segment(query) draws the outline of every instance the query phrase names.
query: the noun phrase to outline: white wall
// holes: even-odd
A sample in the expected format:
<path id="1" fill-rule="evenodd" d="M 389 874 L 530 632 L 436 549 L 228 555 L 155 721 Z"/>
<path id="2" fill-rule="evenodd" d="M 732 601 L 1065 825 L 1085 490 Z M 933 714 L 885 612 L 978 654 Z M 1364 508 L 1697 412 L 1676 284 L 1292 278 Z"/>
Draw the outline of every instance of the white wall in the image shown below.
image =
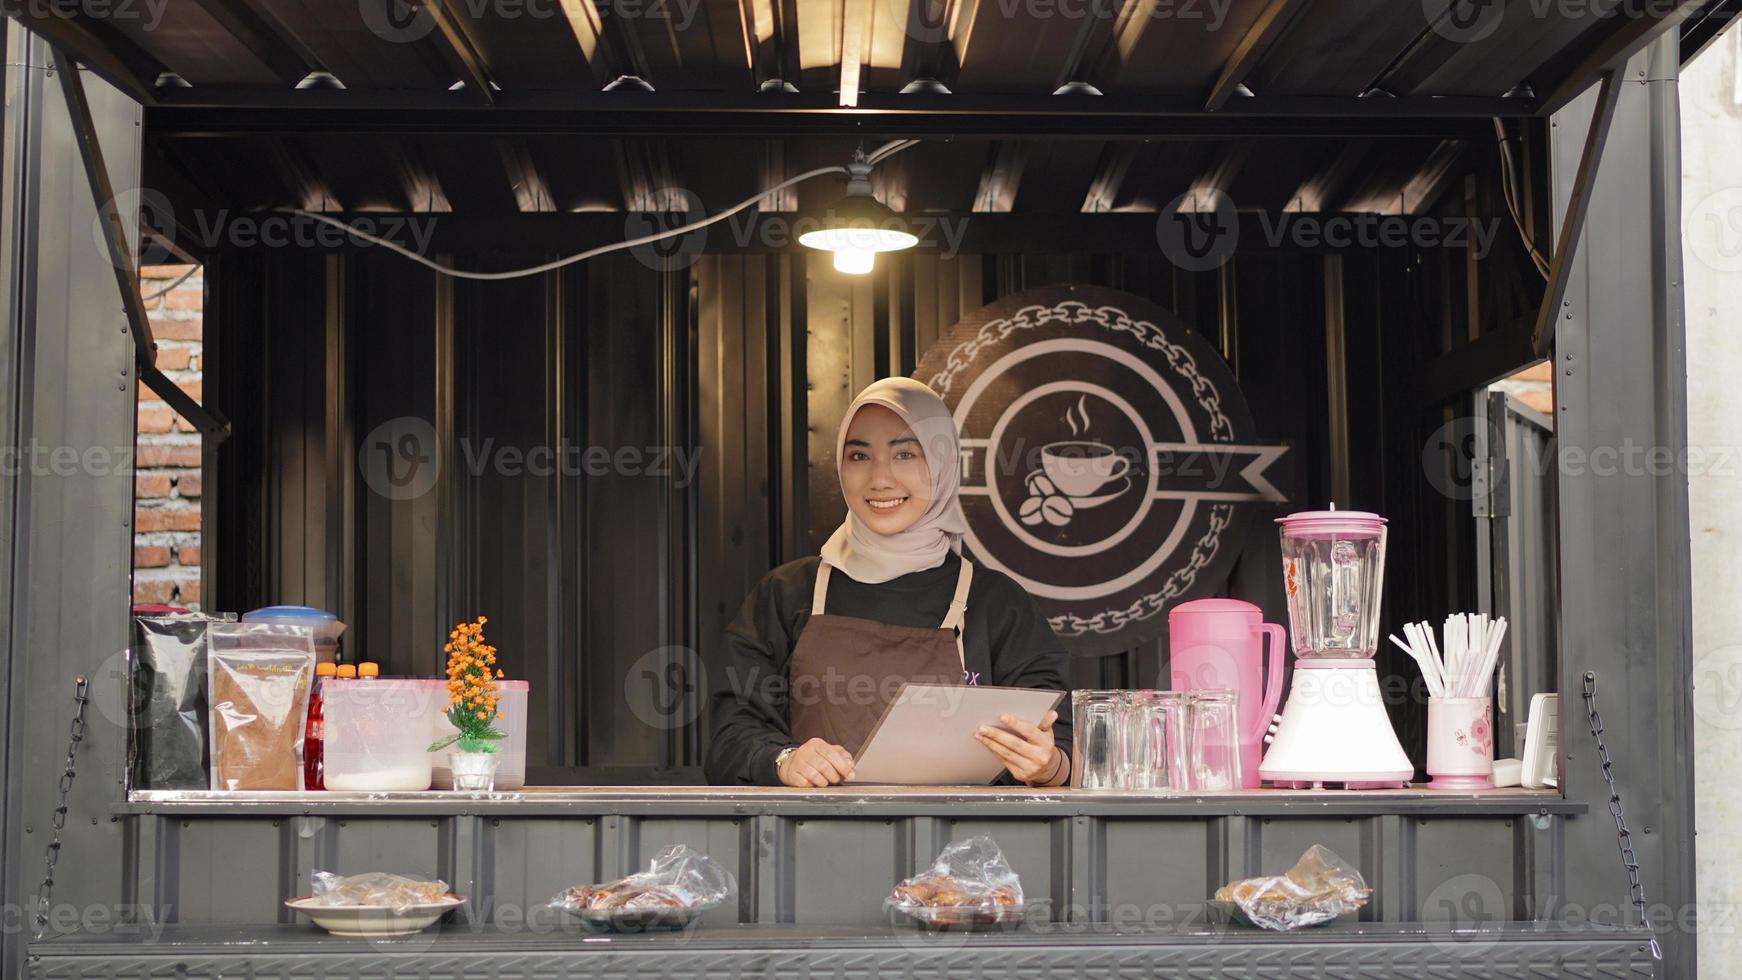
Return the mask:
<path id="1" fill-rule="evenodd" d="M 1690 465 L 1689 482 L 1692 554 L 1698 902 L 1702 924 L 1697 943 L 1701 978 L 1734 978 L 1742 961 L 1742 924 L 1733 921 L 1742 910 L 1742 110 L 1738 65 L 1739 31 L 1734 28 L 1682 71 L 1679 88 L 1681 98 Z M 1705 450 L 1703 462 L 1693 450 Z"/>

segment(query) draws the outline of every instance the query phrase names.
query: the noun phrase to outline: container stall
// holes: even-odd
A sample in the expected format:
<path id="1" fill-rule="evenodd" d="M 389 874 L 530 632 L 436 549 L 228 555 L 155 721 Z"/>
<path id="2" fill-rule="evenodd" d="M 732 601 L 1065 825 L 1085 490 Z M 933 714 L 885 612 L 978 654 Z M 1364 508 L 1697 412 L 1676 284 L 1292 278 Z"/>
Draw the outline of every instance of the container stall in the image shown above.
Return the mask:
<path id="1" fill-rule="evenodd" d="M 429 976 L 716 970 L 1037 969 L 1058 977 L 1124 969 L 1339 976 L 1358 971 L 1692 976 L 1693 879 L 1685 478 L 1672 471 L 1606 477 L 1552 461 L 1627 443 L 1684 447 L 1675 75 L 1731 16 L 1733 4 L 1686 2 L 1612 11 L 1241 0 L 1219 9 L 896 5 L 644 8 L 284 5 L 212 0 L 164 5 L 160 20 L 22 11 L 10 21 L 4 200 L 6 426 L 21 446 L 132 447 L 136 388 L 158 391 L 204 432 L 203 593 L 211 610 L 296 602 L 337 613 L 347 650 L 398 676 L 440 675 L 447 627 L 484 612 L 513 676 L 529 680 L 526 788 L 492 794 L 156 791 L 129 782 L 125 697 L 132 479 L 123 466 L 18 467 L 0 487 L 7 549 L 5 899 L 24 921 L 4 936 L 7 973 L 66 978 L 155 971 L 359 976 L 387 965 Z M 1465 609 L 1512 621 L 1496 697 L 1496 755 L 1516 755 L 1531 693 L 1559 693 L 1560 784 L 1550 790 L 1278 789 L 1157 796 L 1013 787 L 796 789 L 704 786 L 707 675 L 724 625 L 767 569 L 816 551 L 845 511 L 834 476 L 834 429 L 856 390 L 889 374 L 935 380 L 977 329 L 1044 307 L 1122 310 L 1165 327 L 1231 383 L 1255 476 L 1225 529 L 1169 599 L 1236 595 L 1287 622 L 1275 516 L 1337 504 L 1390 518 L 1381 631 Z M 838 177 L 800 182 L 701 232 L 508 280 L 456 279 L 402 254 L 473 272 L 516 270 L 702 219 L 797 175 L 894 143 L 872 183 L 922 241 L 850 276 L 795 240 L 804 216 L 839 200 Z M 674 842 L 708 852 L 738 876 L 736 905 L 701 931 L 584 942 L 539 915 L 561 888 L 627 874 Z M 1045 911 L 1020 932 L 932 936 L 890 929 L 880 904 L 890 885 L 974 833 L 992 833 Z M 346 941 L 311 929 L 282 905 L 323 868 L 439 875 L 467 899 L 439 928 L 393 944 Z M 1374 892 L 1358 915 L 1323 929 L 1271 934 L 1211 923 L 1204 902 L 1225 881 L 1284 869 L 1314 842 L 1353 860 Z M 130 246 L 205 266 L 205 387 L 194 405 L 155 369 Z M 1164 687 L 1170 651 L 1164 622 L 1097 633 L 1051 605 L 1077 689 Z M 1391 727 L 1423 776 L 1428 717 L 1413 663 L 1393 649 L 1377 653 Z M 1488 393 L 1487 384 L 1545 357 L 1553 368 L 1552 419 Z"/>

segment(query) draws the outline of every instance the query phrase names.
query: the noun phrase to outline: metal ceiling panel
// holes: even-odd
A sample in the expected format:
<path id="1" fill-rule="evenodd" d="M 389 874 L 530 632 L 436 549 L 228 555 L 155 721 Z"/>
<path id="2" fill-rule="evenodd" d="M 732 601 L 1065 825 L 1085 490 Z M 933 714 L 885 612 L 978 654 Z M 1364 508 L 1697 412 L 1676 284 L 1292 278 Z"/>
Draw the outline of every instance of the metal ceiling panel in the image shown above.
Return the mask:
<path id="1" fill-rule="evenodd" d="M 118 7 L 115 15 L 104 20 L 113 30 L 150 54 L 192 85 L 222 84 L 274 86 L 280 84 L 272 69 L 223 27 L 199 3 L 128 4 Z M 143 79 L 149 84 L 157 79 Z"/>

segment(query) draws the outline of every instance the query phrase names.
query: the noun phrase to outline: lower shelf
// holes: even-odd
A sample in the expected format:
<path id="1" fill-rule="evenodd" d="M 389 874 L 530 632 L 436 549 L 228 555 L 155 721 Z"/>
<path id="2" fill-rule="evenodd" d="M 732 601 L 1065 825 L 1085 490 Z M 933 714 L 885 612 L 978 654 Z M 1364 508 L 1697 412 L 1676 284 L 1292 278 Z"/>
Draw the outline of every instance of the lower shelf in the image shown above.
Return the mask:
<path id="1" fill-rule="evenodd" d="M 357 978 L 397 975 L 439 980 L 523 977 L 635 977 L 649 980 L 752 976 L 774 980 L 857 980 L 878 975 L 947 980 L 964 975 L 1100 979 L 1166 976 L 1311 978 L 1456 976 L 1469 977 L 1570 976 L 1647 979 L 1658 975 L 1643 931 L 1515 922 L 1477 930 L 1454 931 L 1441 925 L 1391 923 L 1334 925 L 1285 934 L 1235 928 L 1116 930 L 1109 926 L 1050 924 L 1007 933 L 935 934 L 895 930 L 786 926 L 737 926 L 645 935 L 595 936 L 571 927 L 516 932 L 447 924 L 404 939 L 342 939 L 302 925 L 230 926 L 169 925 L 158 934 L 65 935 L 29 945 L 26 976 L 35 980 L 150 977 Z"/>

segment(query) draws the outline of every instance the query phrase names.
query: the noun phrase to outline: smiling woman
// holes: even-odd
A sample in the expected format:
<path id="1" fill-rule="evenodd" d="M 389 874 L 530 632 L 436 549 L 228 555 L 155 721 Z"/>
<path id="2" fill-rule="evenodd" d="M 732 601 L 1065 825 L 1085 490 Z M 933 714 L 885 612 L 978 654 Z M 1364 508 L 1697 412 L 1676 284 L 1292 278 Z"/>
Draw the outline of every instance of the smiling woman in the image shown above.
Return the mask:
<path id="1" fill-rule="evenodd" d="M 910 378 L 889 378 L 871 385 L 846 409 L 837 441 L 838 473 L 849 514 L 817 556 L 788 563 L 765 575 L 725 633 L 711 697 L 714 727 L 705 765 L 710 782 L 821 787 L 853 778 L 853 759 L 893 696 L 904 682 L 1065 690 L 1068 655 L 1030 598 L 1002 572 L 977 567 L 959 554 L 965 523 L 957 496 L 960 470 L 958 429 L 946 406 L 930 388 Z M 1036 786 L 1060 785 L 1069 779 L 1069 725 L 1051 712 L 1037 725 L 1011 716 L 977 734 L 983 747 L 1005 765 L 1008 779 Z"/>

